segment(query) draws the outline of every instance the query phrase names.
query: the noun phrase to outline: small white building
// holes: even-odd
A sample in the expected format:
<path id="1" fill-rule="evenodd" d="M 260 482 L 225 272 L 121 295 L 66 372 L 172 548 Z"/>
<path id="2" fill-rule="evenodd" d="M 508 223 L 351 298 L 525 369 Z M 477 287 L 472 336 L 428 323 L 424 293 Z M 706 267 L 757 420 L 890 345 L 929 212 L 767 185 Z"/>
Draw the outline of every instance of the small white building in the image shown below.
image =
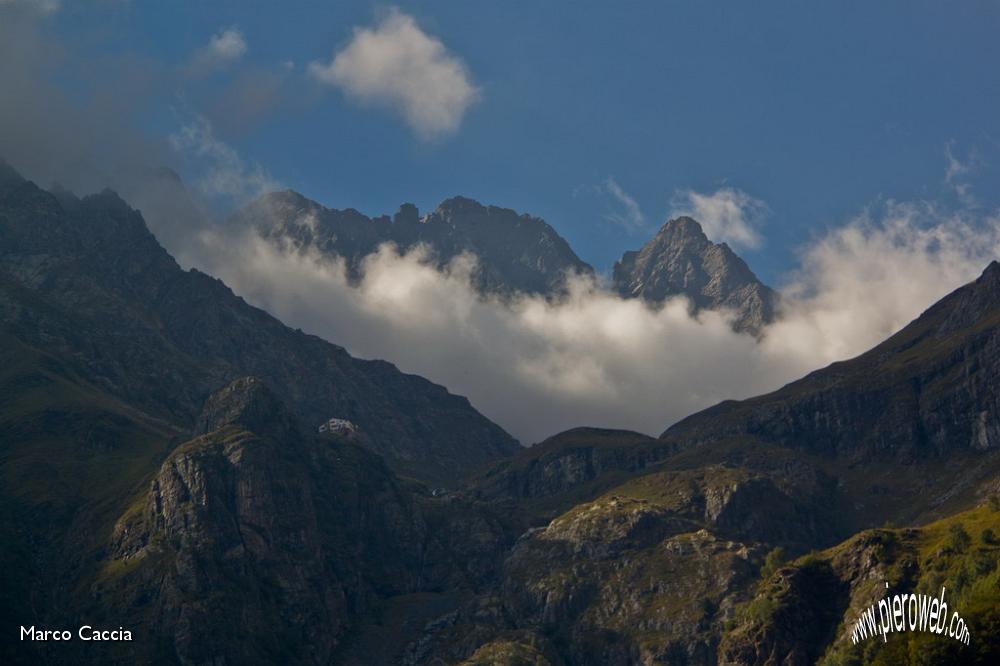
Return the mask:
<path id="1" fill-rule="evenodd" d="M 328 421 L 320 425 L 318 429 L 318 433 L 329 433 L 342 435 L 353 434 L 357 432 L 358 428 L 354 423 L 348 420 L 339 418 L 330 418 Z"/>

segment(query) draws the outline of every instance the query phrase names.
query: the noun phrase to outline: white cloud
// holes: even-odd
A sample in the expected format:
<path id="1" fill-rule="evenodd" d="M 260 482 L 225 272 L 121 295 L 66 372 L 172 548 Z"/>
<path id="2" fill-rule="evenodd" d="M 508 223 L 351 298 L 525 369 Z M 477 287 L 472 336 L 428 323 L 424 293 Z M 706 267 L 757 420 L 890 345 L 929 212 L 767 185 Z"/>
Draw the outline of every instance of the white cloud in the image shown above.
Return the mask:
<path id="1" fill-rule="evenodd" d="M 220 60 L 227 61 L 233 61 L 242 57 L 247 52 L 247 44 L 241 31 L 235 27 L 231 27 L 220 32 L 213 36 L 210 41 L 207 50 Z"/>
<path id="2" fill-rule="evenodd" d="M 768 209 L 765 203 L 738 189 L 726 187 L 722 188 L 711 194 L 704 194 L 689 190 L 680 191 L 673 197 L 671 217 L 688 215 L 700 222 L 707 236 L 714 241 L 727 243 L 734 247 L 753 248 L 759 247 L 761 239 L 756 229 Z"/>
<path id="3" fill-rule="evenodd" d="M 193 164 L 194 168 L 200 173 L 197 183 L 198 188 L 207 196 L 228 198 L 241 202 L 269 191 L 277 190 L 281 187 L 258 163 L 245 161 L 231 146 L 216 138 L 211 124 L 206 118 L 196 115 L 169 138 L 172 147 Z"/>
<path id="4" fill-rule="evenodd" d="M 721 313 L 706 312 L 693 319 L 681 299 L 654 310 L 637 300 L 624 300 L 584 279 L 573 279 L 568 299 L 557 303 L 527 296 L 510 303 L 480 298 L 469 283 L 474 257 L 459 258 L 442 275 L 417 251 L 401 256 L 388 245 L 366 262 L 362 281 L 355 287 L 347 282 L 342 264 L 291 248 L 280 249 L 253 237 L 208 239 L 202 268 L 219 276 L 251 302 L 267 309 L 288 323 L 341 344 L 360 356 L 389 359 L 406 371 L 418 373 L 469 397 L 476 407 L 527 443 L 576 425 L 629 428 L 655 434 L 682 417 L 727 398 L 743 398 L 771 390 L 831 362 L 859 354 L 908 323 L 935 300 L 975 277 L 1000 250 L 1000 219 L 975 220 L 941 214 L 933 208 L 892 204 L 877 218 L 869 213 L 822 237 L 802 254 L 802 267 L 784 293 L 787 312 L 781 321 L 767 328 L 762 341 L 734 333 Z"/>
<path id="5" fill-rule="evenodd" d="M 264 307 L 286 322 L 346 346 L 352 353 L 365 357 L 390 359 L 405 371 L 416 372 L 469 397 L 476 407 L 527 443 L 580 423 L 659 431 L 668 421 L 732 394 L 732 385 L 762 390 L 788 377 L 768 375 L 770 369 L 754 362 L 754 339 L 732 333 L 719 314 L 709 313 L 700 321 L 688 317 L 686 304 L 675 301 L 656 313 L 637 300 L 623 300 L 583 279 L 574 280 L 569 298 L 559 305 L 529 296 L 508 304 L 479 298 L 468 282 L 474 259 L 462 256 L 442 275 L 419 250 L 401 256 L 389 245 L 366 261 L 364 277 L 356 288 L 348 283 L 342 263 L 277 248 L 262 240 L 249 238 L 240 246 L 227 237 L 212 245 L 210 270 L 251 302 Z M 704 367 L 704 347 L 715 349 L 717 364 Z"/>
<path id="6" fill-rule="evenodd" d="M 961 161 L 954 155 L 952 147 L 953 143 L 949 142 L 945 146 L 946 169 L 945 176 L 945 182 L 949 184 L 953 183 L 956 178 L 968 173 L 971 169 L 970 165 Z"/>
<path id="7" fill-rule="evenodd" d="M 220 30 L 211 37 L 207 45 L 197 50 L 195 54 L 189 71 L 193 74 L 204 74 L 227 66 L 239 60 L 246 54 L 248 47 L 245 37 L 239 28 L 234 26 Z"/>
<path id="8" fill-rule="evenodd" d="M 400 111 L 408 124 L 422 137 L 430 138 L 452 133 L 457 130 L 467 109 L 479 98 L 479 91 L 472 81 L 463 61 L 449 52 L 440 40 L 425 33 L 411 16 L 393 8 L 374 28 L 355 28 L 352 40 L 327 63 L 314 62 L 309 65 L 310 74 L 321 82 L 339 87 L 348 95 L 363 103 L 388 106 Z"/>
<path id="9" fill-rule="evenodd" d="M 962 284 L 974 279 L 992 259 L 1000 257 L 1000 217 L 978 218 L 967 212 L 942 212 L 929 203 L 888 203 L 876 218 L 870 210 L 812 244 L 803 255 L 800 270 L 783 291 L 787 311 L 782 320 L 767 329 L 767 346 L 782 345 L 789 355 L 812 359 L 817 366 L 858 354 L 875 345 L 907 324 L 928 306 Z"/>
<path id="10" fill-rule="evenodd" d="M 944 183 L 954 191 L 959 201 L 966 207 L 973 207 L 977 205 L 976 199 L 972 192 L 972 186 L 967 180 L 979 165 L 975 152 L 969 152 L 965 160 L 960 159 L 953 151 L 954 141 L 945 144 L 945 152 L 946 166 Z"/>
<path id="11" fill-rule="evenodd" d="M 610 212 L 605 215 L 606 219 L 624 228 L 630 232 L 642 230 L 646 225 L 646 219 L 638 203 L 630 194 L 623 190 L 613 177 L 608 177 L 605 181 L 601 190 L 609 194 L 616 199 L 620 206 L 620 210 Z"/>

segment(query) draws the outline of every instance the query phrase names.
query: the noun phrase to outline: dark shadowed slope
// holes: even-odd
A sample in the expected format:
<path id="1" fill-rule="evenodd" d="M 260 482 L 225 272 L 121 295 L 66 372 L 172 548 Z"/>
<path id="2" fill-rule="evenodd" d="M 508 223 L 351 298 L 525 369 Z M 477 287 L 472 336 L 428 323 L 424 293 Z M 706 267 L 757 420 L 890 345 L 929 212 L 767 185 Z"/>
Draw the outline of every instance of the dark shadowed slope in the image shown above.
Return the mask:
<path id="1" fill-rule="evenodd" d="M 845 536 L 853 528 L 870 526 L 886 519 L 913 521 L 936 515 L 968 497 L 989 474 L 1000 447 L 1000 264 L 993 262 L 978 280 L 951 293 L 905 328 L 866 354 L 815 372 L 772 393 L 742 401 L 726 401 L 680 421 L 654 440 L 629 432 L 573 429 L 498 463 L 472 481 L 472 488 L 483 497 L 513 499 L 538 509 L 559 510 L 657 466 L 676 469 L 723 463 L 772 471 L 785 478 L 822 476 L 839 489 L 840 501 L 853 505 L 841 515 L 852 519 L 829 536 Z M 864 511 L 877 507 L 869 517 Z M 916 502 L 914 488 L 921 489 Z"/>
<path id="2" fill-rule="evenodd" d="M 64 191 L 58 198 L 22 179 L 7 166 L 0 177 L 0 319 L 4 332 L 27 345 L 57 355 L 96 386 L 135 407 L 184 426 L 191 425 L 206 395 L 237 376 L 252 374 L 262 378 L 284 397 L 307 429 L 331 417 L 347 418 L 359 425 L 367 440 L 396 470 L 437 483 L 452 481 L 460 474 L 518 450 L 516 441 L 481 415 L 464 399 L 422 378 L 400 372 L 388 362 L 356 360 L 339 347 L 287 327 L 263 311 L 248 305 L 218 280 L 197 271 L 182 271 L 148 231 L 140 215 L 110 191 L 79 199 Z"/>
<path id="3" fill-rule="evenodd" d="M 438 629 L 433 639 L 438 655 L 454 655 L 462 634 L 484 634 L 468 663 L 490 663 L 491 655 L 525 654 L 537 663 L 812 664 L 826 654 L 832 663 L 930 663 L 920 658 L 931 653 L 942 663 L 994 663 L 998 654 L 996 585 L 1000 561 L 996 535 L 1000 499 L 983 508 L 984 498 L 1000 490 L 1000 457 L 996 384 L 1000 374 L 1000 265 L 994 263 L 975 281 L 944 298 L 908 327 L 863 356 L 819 371 L 772 394 L 745 401 L 724 403 L 684 420 L 655 441 L 622 432 L 570 430 L 476 478 L 473 490 L 511 502 L 545 519 L 516 542 L 507 558 L 497 604 L 470 606 L 452 627 Z M 977 633 L 976 644 L 965 651 L 951 641 L 917 634 L 872 640 L 855 650 L 843 630 L 863 605 L 877 602 L 887 581 L 894 590 L 928 592 L 945 585 Z M 779 547 L 790 556 L 830 548 L 782 568 Z M 889 524 L 919 526 L 939 517 L 946 521 L 921 529 L 874 529 Z"/>
<path id="4" fill-rule="evenodd" d="M 688 446 L 739 436 L 751 436 L 764 441 L 850 460 L 885 455 L 902 462 L 969 451 L 992 452 L 1000 445 L 1000 263 L 992 262 L 975 282 L 965 285 L 932 306 L 915 321 L 873 349 L 853 359 L 833 364 L 769 394 L 742 401 L 728 401 L 688 417 L 668 429 L 661 438 L 683 442 Z"/>

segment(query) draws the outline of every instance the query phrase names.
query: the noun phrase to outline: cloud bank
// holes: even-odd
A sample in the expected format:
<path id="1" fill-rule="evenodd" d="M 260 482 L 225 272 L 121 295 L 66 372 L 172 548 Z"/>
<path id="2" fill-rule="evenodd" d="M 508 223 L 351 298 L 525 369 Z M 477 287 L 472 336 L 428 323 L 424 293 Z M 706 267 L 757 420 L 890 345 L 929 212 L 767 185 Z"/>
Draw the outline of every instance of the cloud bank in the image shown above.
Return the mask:
<path id="1" fill-rule="evenodd" d="M 244 160 L 235 149 L 216 137 L 210 122 L 202 116 L 194 115 L 169 138 L 170 144 L 183 158 L 187 158 L 201 172 L 196 184 L 201 193 L 210 197 L 220 197 L 240 203 L 280 187 L 260 164 Z"/>
<path id="2" fill-rule="evenodd" d="M 423 138 L 433 138 L 456 132 L 466 111 L 479 97 L 479 91 L 472 81 L 464 61 L 448 51 L 440 40 L 425 33 L 411 16 L 393 8 L 374 28 L 355 28 L 352 40 L 327 63 L 314 62 L 309 65 L 309 72 L 318 81 L 338 87 L 347 95 L 362 103 L 389 107 L 397 110 L 416 133 Z"/>
<path id="3" fill-rule="evenodd" d="M 726 187 L 722 188 L 711 194 L 702 194 L 689 189 L 678 192 L 673 198 L 671 217 L 686 215 L 694 218 L 700 222 L 707 236 L 715 242 L 725 242 L 736 248 L 758 248 L 761 240 L 756 228 L 768 210 L 765 203 L 738 189 Z"/>
<path id="4" fill-rule="evenodd" d="M 237 27 L 232 27 L 222 31 L 211 38 L 207 50 L 212 56 L 221 61 L 233 61 L 242 57 L 247 52 L 247 44 L 241 31 Z"/>
<path id="5" fill-rule="evenodd" d="M 817 366 L 852 356 L 870 348 L 907 324 L 926 308 L 957 287 L 976 278 L 991 260 L 1000 258 L 1000 215 L 978 215 L 968 210 L 946 211 L 929 202 L 889 202 L 876 211 L 868 210 L 839 229 L 835 229 L 808 247 L 802 257 L 801 268 L 783 290 L 787 302 L 785 317 L 768 329 L 767 334 L 797 357 L 815 357 Z"/>
<path id="6" fill-rule="evenodd" d="M 337 342 L 359 356 L 388 358 L 406 371 L 419 373 L 469 397 L 476 407 L 528 444 L 577 425 L 629 428 L 655 434 L 682 417 L 727 398 L 743 398 L 778 388 L 812 370 L 862 352 L 889 336 L 950 290 L 976 277 L 989 260 L 1000 255 L 1000 219 L 946 215 L 929 206 L 889 203 L 876 213 L 868 212 L 815 242 L 802 253 L 802 267 L 785 289 L 786 315 L 766 330 L 762 342 L 731 331 L 724 313 L 706 312 L 694 319 L 680 298 L 653 309 L 636 300 L 625 300 L 582 278 L 572 279 L 569 296 L 559 304 L 527 296 L 509 303 L 479 297 L 469 283 L 475 257 L 460 257 L 443 274 L 430 265 L 421 249 L 402 256 L 389 245 L 367 259 L 360 285 L 348 285 L 343 264 L 313 254 L 285 251 L 249 234 L 236 243 L 231 236 L 204 236 L 206 269 L 224 279 L 237 292 L 290 324 Z"/>

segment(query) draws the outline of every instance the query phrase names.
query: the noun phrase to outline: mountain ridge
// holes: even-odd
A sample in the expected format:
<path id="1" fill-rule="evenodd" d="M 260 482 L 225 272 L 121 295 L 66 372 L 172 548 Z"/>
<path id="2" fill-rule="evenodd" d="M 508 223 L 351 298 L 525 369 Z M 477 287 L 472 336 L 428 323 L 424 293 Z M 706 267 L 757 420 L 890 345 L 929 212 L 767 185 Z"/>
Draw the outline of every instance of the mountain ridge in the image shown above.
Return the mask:
<path id="1" fill-rule="evenodd" d="M 727 401 L 689 416 L 667 429 L 660 438 L 696 440 L 748 434 L 762 437 L 772 432 L 779 441 L 804 439 L 836 448 L 842 441 L 858 443 L 875 440 L 883 446 L 895 440 L 888 433 L 899 432 L 930 448 L 949 438 L 938 433 L 958 427 L 967 446 L 984 449 L 1000 447 L 1000 432 L 986 423 L 995 421 L 1000 413 L 1000 403 L 994 400 L 969 406 L 981 396 L 995 395 L 997 384 L 990 371 L 1000 374 L 1000 337 L 995 330 L 1000 323 L 1000 300 L 996 295 L 1000 286 L 1000 263 L 993 260 L 976 280 L 964 285 L 926 309 L 918 318 L 878 345 L 856 357 L 819 369 L 773 392 L 743 401 Z M 790 408 L 783 405 L 791 398 L 810 403 L 816 414 L 796 422 L 787 420 Z M 837 417 L 837 402 L 848 395 L 858 411 L 867 415 L 862 422 Z M 961 370 L 963 357 L 982 358 L 981 364 Z M 730 426 L 734 418 L 755 414 L 741 426 Z M 937 414 L 939 410 L 965 410 L 943 418 Z M 908 418 L 915 426 L 905 425 Z"/>
<path id="2" fill-rule="evenodd" d="M 9 625 L 70 626 L 80 620 L 117 627 L 126 616 L 136 642 L 100 645 L 0 643 L 4 663 L 401 663 L 410 666 L 441 663 L 626 664 L 811 663 L 825 654 L 833 665 L 846 652 L 828 640 L 870 591 L 873 575 L 896 585 L 946 585 L 958 594 L 979 642 L 974 653 L 944 651 L 954 663 L 971 656 L 990 664 L 1000 650 L 996 640 L 997 510 L 979 505 L 1000 491 L 1000 264 L 990 263 L 979 279 L 950 293 L 899 332 L 855 359 L 833 364 L 765 396 L 721 403 L 672 425 L 658 438 L 622 430 L 575 428 L 519 450 L 460 397 L 384 363 L 354 360 L 341 348 L 289 329 L 203 272 L 181 270 L 131 207 L 110 191 L 78 199 L 5 174 L 0 164 L 0 528 L 5 546 L 0 552 L 0 615 Z M 358 435 L 319 434 L 315 424 L 333 415 L 358 423 Z M 898 663 L 906 650 L 874 640 L 861 656 Z M 490 466 L 461 485 L 461 471 Z"/>
<path id="3" fill-rule="evenodd" d="M 456 463 L 470 471 L 491 459 L 518 450 L 516 441 L 473 409 L 468 400 L 420 377 L 403 373 L 387 362 L 354 359 L 342 348 L 289 328 L 266 313 L 247 304 L 220 281 L 196 270 L 183 271 L 144 225 L 143 218 L 110 190 L 86 197 L 69 213 L 53 195 L 22 179 L 0 194 L 0 285 L 8 286 L 0 300 L 5 328 L 31 345 L 57 346 L 107 390 L 139 408 L 175 422 L 192 424 L 205 396 L 234 377 L 249 374 L 263 377 L 291 401 L 298 417 L 311 428 L 335 415 L 357 422 L 397 469 L 437 482 L 453 478 Z"/>
<path id="4" fill-rule="evenodd" d="M 235 228 L 250 228 L 271 242 L 298 250 L 312 249 L 330 257 L 340 257 L 346 261 L 349 275 L 354 280 L 359 278 L 362 261 L 384 243 L 393 243 L 402 253 L 421 245 L 428 248 L 439 269 L 464 253 L 476 255 L 478 262 L 472 277 L 474 287 L 483 295 L 513 296 L 518 293 L 549 296 L 562 293 L 566 276 L 574 274 L 593 275 L 593 268 L 581 260 L 559 234 L 543 220 L 505 208 L 483 205 L 470 198 L 457 196 L 445 200 L 423 217 L 413 204 L 403 204 L 393 216 L 368 217 L 352 208 L 340 210 L 326 207 L 291 190 L 263 195 L 232 215 L 226 223 Z"/>

